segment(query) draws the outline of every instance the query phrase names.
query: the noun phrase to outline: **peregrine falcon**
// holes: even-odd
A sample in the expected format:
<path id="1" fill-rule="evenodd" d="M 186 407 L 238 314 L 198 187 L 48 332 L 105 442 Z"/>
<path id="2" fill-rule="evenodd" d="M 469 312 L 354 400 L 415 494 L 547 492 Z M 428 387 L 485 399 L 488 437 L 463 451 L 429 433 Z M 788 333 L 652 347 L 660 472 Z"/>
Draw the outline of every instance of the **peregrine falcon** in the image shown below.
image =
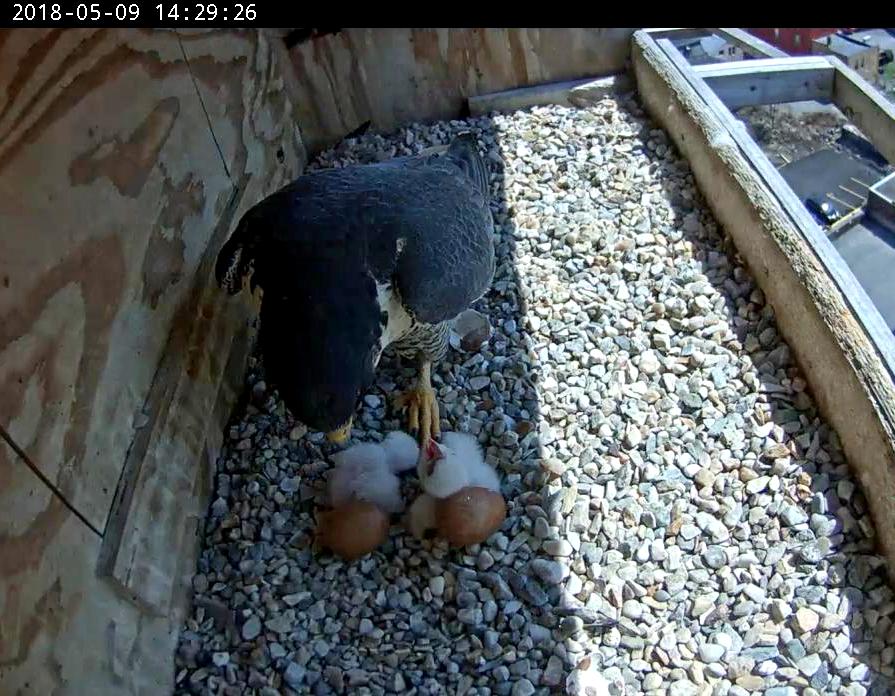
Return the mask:
<path id="1" fill-rule="evenodd" d="M 397 397 L 396 405 L 408 411 L 409 429 L 419 434 L 422 445 L 440 434 L 438 406 L 431 383 L 431 365 L 446 355 L 451 321 L 487 292 L 496 271 L 488 170 L 471 133 L 456 136 L 443 154 L 430 153 L 369 164 L 327 169 L 306 174 L 249 209 L 221 250 L 216 263 L 216 281 L 232 295 L 240 291 L 249 277 L 252 290 L 262 288 L 259 345 L 268 380 L 277 387 L 292 415 L 312 429 L 326 432 L 330 441 L 340 443 L 349 437 L 354 413 L 371 383 L 383 351 L 390 345 L 402 356 L 418 361 L 418 380 L 412 388 Z"/>

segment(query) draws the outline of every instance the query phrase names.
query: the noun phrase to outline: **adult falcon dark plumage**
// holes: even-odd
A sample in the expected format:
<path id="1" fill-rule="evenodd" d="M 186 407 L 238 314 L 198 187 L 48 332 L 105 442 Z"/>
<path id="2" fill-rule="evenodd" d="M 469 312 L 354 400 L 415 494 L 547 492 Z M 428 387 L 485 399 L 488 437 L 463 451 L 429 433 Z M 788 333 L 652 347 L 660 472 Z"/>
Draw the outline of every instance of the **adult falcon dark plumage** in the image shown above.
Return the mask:
<path id="1" fill-rule="evenodd" d="M 338 443 L 347 439 L 354 414 L 362 396 L 371 385 L 382 351 L 391 344 L 403 356 L 418 359 L 419 377 L 414 387 L 398 398 L 398 404 L 409 409 L 410 430 L 419 430 L 422 442 L 439 433 L 439 412 L 430 380 L 431 364 L 445 357 L 451 321 L 487 291 L 493 278 L 495 261 L 488 170 L 477 149 L 475 137 L 468 133 L 456 137 L 444 153 L 391 159 L 380 163 L 322 170 L 307 174 L 250 208 L 220 252 L 216 266 L 217 281 L 231 294 L 239 292 L 250 274 L 252 290 L 262 287 L 259 342 L 266 373 L 295 417 Z"/>

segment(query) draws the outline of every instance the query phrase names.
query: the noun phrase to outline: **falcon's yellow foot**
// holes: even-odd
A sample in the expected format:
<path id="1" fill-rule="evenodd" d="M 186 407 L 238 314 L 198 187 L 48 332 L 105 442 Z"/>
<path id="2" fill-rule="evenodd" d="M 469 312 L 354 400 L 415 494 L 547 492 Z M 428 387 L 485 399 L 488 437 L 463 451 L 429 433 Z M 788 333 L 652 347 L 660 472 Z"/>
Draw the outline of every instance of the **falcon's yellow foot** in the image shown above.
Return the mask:
<path id="1" fill-rule="evenodd" d="M 427 381 L 420 381 L 415 387 L 399 395 L 395 400 L 395 405 L 399 408 L 408 410 L 408 425 L 410 433 L 418 433 L 421 445 L 425 447 L 431 438 L 440 436 L 440 417 L 439 408 L 434 390 Z"/>
<path id="2" fill-rule="evenodd" d="M 347 441 L 351 433 L 353 421 L 353 417 L 348 420 L 348 422 L 339 428 L 326 434 L 327 440 L 335 444 L 342 444 Z"/>

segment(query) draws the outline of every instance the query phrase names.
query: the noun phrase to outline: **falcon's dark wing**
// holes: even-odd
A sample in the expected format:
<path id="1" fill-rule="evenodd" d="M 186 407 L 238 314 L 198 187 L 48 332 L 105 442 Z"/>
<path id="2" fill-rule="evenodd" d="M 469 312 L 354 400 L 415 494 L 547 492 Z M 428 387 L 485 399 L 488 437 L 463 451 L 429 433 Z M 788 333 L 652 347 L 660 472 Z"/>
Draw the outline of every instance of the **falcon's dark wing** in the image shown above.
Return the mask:
<path id="1" fill-rule="evenodd" d="M 218 257 L 217 279 L 232 292 L 239 291 L 242 276 L 253 270 L 252 283 L 267 291 L 284 283 L 295 289 L 302 287 L 312 296 L 318 283 L 335 284 L 346 273 L 368 273 L 379 283 L 394 283 L 406 308 L 422 323 L 436 323 L 453 318 L 488 290 L 494 271 L 493 224 L 490 211 L 488 173 L 471 135 L 455 138 L 444 156 L 401 158 L 377 164 L 323 170 L 305 175 L 251 209 Z"/>
<path id="2" fill-rule="evenodd" d="M 487 291 L 494 273 L 493 221 L 489 205 L 490 197 L 488 172 L 472 136 L 461 136 L 454 140 L 445 156 L 429 159 L 407 191 L 401 215 L 406 242 L 397 264 L 397 287 L 404 304 L 418 321 L 434 324 L 454 318 Z"/>

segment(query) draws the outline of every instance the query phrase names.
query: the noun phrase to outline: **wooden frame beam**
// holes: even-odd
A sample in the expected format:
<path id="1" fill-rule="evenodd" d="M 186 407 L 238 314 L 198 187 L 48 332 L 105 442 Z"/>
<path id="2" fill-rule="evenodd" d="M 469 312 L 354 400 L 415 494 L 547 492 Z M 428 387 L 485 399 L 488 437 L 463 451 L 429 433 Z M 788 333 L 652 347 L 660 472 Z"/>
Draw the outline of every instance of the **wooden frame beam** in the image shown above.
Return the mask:
<path id="1" fill-rule="evenodd" d="M 702 37 L 708 34 L 716 34 L 741 49 L 747 54 L 759 57 L 780 58 L 788 57 L 787 53 L 758 38 L 739 28 L 653 28 L 643 30 L 655 40 L 666 39 L 693 39 Z"/>
<path id="2" fill-rule="evenodd" d="M 549 83 L 498 91 L 469 97 L 467 101 L 471 115 L 476 116 L 493 112 L 512 111 L 541 105 L 558 104 L 569 106 L 568 95 L 572 89 L 588 83 L 590 79 L 584 79 Z"/>
<path id="3" fill-rule="evenodd" d="M 757 176 L 776 196 L 788 216 L 829 273 L 831 278 L 848 301 L 856 317 L 876 343 L 886 364 L 890 376 L 895 377 L 895 340 L 882 317 L 854 276 L 817 224 L 782 176 L 748 134 L 744 125 L 733 116 L 720 99 L 700 78 L 696 72 L 668 39 L 661 39 L 656 43 L 681 74 L 683 79 L 696 91 L 716 119 L 731 135 Z M 895 414 L 895 404 L 891 405 Z"/>
<path id="4" fill-rule="evenodd" d="M 835 56 L 792 57 L 741 29 L 729 28 L 658 28 L 641 30 L 643 34 L 658 42 L 698 37 L 713 33 L 742 48 L 747 53 L 766 56 L 761 59 L 692 66 L 692 70 L 713 88 L 728 108 L 735 109 L 743 106 L 813 100 L 825 103 L 832 102 L 863 132 L 890 163 L 895 163 L 895 106 L 886 99 L 870 83 Z"/>
<path id="5" fill-rule="evenodd" d="M 715 216 L 736 247 L 775 310 L 777 324 L 808 379 L 819 408 L 837 432 L 848 460 L 864 487 L 891 574 L 895 575 L 895 383 L 895 340 L 872 302 L 811 216 L 740 123 L 669 41 L 654 39 L 644 31 L 633 34 L 632 62 L 640 96 L 647 111 L 661 124 L 684 157 Z"/>
<path id="6" fill-rule="evenodd" d="M 833 97 L 835 68 L 823 57 L 790 57 L 761 59 L 693 66 L 693 71 L 710 86 L 729 109 L 759 105 L 815 100 L 824 103 L 829 103 Z"/>
<path id="7" fill-rule="evenodd" d="M 895 106 L 891 103 L 871 84 L 835 56 L 827 56 L 826 59 L 834 70 L 832 101 L 857 128 L 862 131 L 877 149 L 890 163 L 895 164 Z"/>
<path id="8" fill-rule="evenodd" d="M 757 56 L 762 56 L 770 58 L 788 58 L 789 54 L 740 28 L 720 28 L 713 31 L 722 36 L 730 42 L 742 49 L 745 53 Z"/>

